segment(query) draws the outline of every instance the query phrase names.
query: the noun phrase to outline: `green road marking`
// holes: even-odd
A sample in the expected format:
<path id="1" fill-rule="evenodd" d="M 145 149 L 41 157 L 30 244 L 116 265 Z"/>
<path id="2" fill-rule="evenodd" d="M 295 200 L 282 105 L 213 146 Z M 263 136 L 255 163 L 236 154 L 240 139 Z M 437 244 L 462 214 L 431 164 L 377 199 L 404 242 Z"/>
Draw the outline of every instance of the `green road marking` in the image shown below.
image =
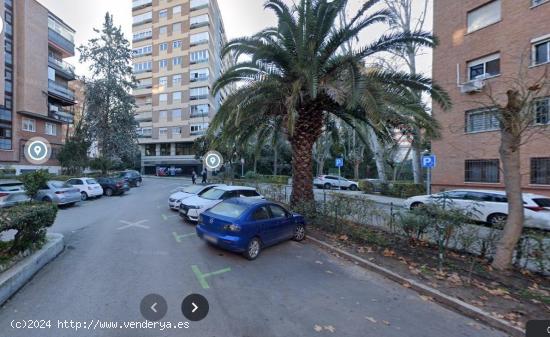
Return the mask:
<path id="1" fill-rule="evenodd" d="M 178 243 L 181 243 L 182 241 L 182 239 L 193 236 L 197 235 L 196 234 L 195 232 L 191 233 L 185 234 L 180 235 L 175 232 L 173 232 L 173 235 L 175 239 Z"/>
<path id="2" fill-rule="evenodd" d="M 162 216 L 163 220 L 166 220 L 164 221 L 168 220 L 168 218 L 165 214 L 160 215 Z"/>
<path id="3" fill-rule="evenodd" d="M 210 288 L 208 283 L 205 278 L 212 276 L 222 274 L 231 271 L 231 268 L 226 268 L 216 271 L 204 274 L 202 273 L 196 265 L 192 265 L 191 267 L 194 273 L 197 278 L 203 289 L 208 289 Z"/>

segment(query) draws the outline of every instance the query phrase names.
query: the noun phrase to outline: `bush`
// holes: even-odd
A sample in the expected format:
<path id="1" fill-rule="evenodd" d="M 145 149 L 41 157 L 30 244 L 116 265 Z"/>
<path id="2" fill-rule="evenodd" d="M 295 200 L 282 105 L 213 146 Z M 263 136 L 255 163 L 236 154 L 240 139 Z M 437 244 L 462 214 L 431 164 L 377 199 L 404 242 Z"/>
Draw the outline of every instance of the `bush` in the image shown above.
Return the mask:
<path id="1" fill-rule="evenodd" d="M 244 174 L 244 178 L 249 180 L 256 179 L 258 178 L 258 174 L 254 173 L 256 172 L 251 171 L 247 171 L 245 175 Z"/>
<path id="2" fill-rule="evenodd" d="M 25 203 L 12 208 L 0 210 L 0 233 L 9 230 L 17 230 L 14 238 L 9 244 L 4 247 L 5 251 L 0 252 L 1 255 L 7 254 L 16 254 L 24 251 L 28 249 L 38 249 L 43 245 L 48 227 L 52 226 L 55 220 L 57 213 L 57 207 L 49 203 Z"/>
<path id="3" fill-rule="evenodd" d="M 421 195 L 426 193 L 425 186 L 408 182 L 394 182 L 390 184 L 385 183 L 381 184 L 381 189 L 380 193 L 383 195 L 401 198 L 408 198 L 414 196 Z"/>
<path id="4" fill-rule="evenodd" d="M 359 183 L 359 189 L 364 192 L 367 193 L 374 193 L 376 189 L 374 183 L 368 180 L 360 180 Z"/>
<path id="5" fill-rule="evenodd" d="M 32 200 L 37 195 L 39 190 L 45 185 L 46 185 L 47 181 L 51 179 L 51 174 L 47 171 L 39 170 L 34 172 L 33 172 L 22 175 L 19 179 L 23 184 L 27 194 Z"/>

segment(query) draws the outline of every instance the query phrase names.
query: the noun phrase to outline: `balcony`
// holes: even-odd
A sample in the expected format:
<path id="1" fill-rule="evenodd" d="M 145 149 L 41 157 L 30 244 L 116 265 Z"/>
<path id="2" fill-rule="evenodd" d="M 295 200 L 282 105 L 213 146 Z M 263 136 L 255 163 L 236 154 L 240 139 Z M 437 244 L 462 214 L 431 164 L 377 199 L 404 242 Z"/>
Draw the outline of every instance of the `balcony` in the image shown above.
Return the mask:
<path id="1" fill-rule="evenodd" d="M 202 76 L 192 77 L 190 78 L 190 82 L 195 82 L 206 81 L 210 78 L 209 77 L 208 75 L 204 75 Z"/>
<path id="2" fill-rule="evenodd" d="M 191 0 L 190 5 L 190 10 L 192 11 L 199 10 L 205 8 L 207 8 L 209 5 L 209 0 Z"/>
<path id="3" fill-rule="evenodd" d="M 63 52 L 64 56 L 69 57 L 75 55 L 75 46 L 73 42 L 68 39 L 64 37 L 59 33 L 49 28 L 48 31 L 48 38 L 51 45 L 57 49 Z"/>
<path id="4" fill-rule="evenodd" d="M 140 113 L 135 115 L 135 117 L 134 117 L 137 122 L 152 122 L 152 112 L 150 111 L 142 113 Z"/>
<path id="5" fill-rule="evenodd" d="M 190 29 L 201 28 L 199 27 L 209 26 L 209 22 L 207 19 L 206 21 L 196 22 L 191 22 L 190 25 Z"/>
<path id="6" fill-rule="evenodd" d="M 136 10 L 144 8 L 152 5 L 152 0 L 133 0 L 132 5 L 132 10 Z"/>
<path id="7" fill-rule="evenodd" d="M 70 112 L 62 110 L 56 110 L 52 109 L 49 113 L 49 117 L 53 118 L 60 121 L 64 123 L 71 124 L 74 122 L 74 115 Z"/>
<path id="8" fill-rule="evenodd" d="M 60 101 L 65 105 L 72 105 L 76 104 L 74 91 L 70 89 L 66 86 L 62 84 L 55 81 L 49 80 L 48 83 L 48 92 L 49 96 Z"/>
<path id="9" fill-rule="evenodd" d="M 75 67 L 67 63 L 60 59 L 53 56 L 49 56 L 48 58 L 48 62 L 51 67 L 56 70 L 56 74 L 57 74 L 66 79 L 70 81 L 75 79 Z"/>

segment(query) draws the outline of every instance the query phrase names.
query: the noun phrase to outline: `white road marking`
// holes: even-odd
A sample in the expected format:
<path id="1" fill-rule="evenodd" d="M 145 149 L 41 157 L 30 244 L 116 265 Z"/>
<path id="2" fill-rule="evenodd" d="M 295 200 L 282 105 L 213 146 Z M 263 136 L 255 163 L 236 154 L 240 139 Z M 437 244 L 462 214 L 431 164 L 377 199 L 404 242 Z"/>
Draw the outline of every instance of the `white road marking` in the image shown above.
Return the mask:
<path id="1" fill-rule="evenodd" d="M 132 222 L 121 220 L 119 221 L 122 223 L 127 225 L 123 226 L 122 226 L 118 228 L 118 230 L 122 230 L 127 229 L 132 227 L 146 229 L 150 229 L 150 227 L 145 225 L 141 225 L 143 224 L 141 223 L 148 222 L 148 220 L 141 220 L 137 222 Z"/>

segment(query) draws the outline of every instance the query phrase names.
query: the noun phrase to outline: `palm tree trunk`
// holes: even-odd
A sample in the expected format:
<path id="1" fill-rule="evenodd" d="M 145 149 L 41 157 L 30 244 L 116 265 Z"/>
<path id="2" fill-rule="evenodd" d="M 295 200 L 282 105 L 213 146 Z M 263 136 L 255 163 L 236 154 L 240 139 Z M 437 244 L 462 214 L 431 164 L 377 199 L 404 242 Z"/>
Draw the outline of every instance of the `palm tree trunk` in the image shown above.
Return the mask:
<path id="1" fill-rule="evenodd" d="M 374 130 L 369 126 L 367 126 L 367 129 L 371 150 L 373 153 L 377 168 L 378 175 L 378 179 L 379 179 L 383 182 L 387 181 L 386 167 L 384 158 L 384 154 L 383 147 L 380 143 L 380 141 L 377 136 Z"/>

